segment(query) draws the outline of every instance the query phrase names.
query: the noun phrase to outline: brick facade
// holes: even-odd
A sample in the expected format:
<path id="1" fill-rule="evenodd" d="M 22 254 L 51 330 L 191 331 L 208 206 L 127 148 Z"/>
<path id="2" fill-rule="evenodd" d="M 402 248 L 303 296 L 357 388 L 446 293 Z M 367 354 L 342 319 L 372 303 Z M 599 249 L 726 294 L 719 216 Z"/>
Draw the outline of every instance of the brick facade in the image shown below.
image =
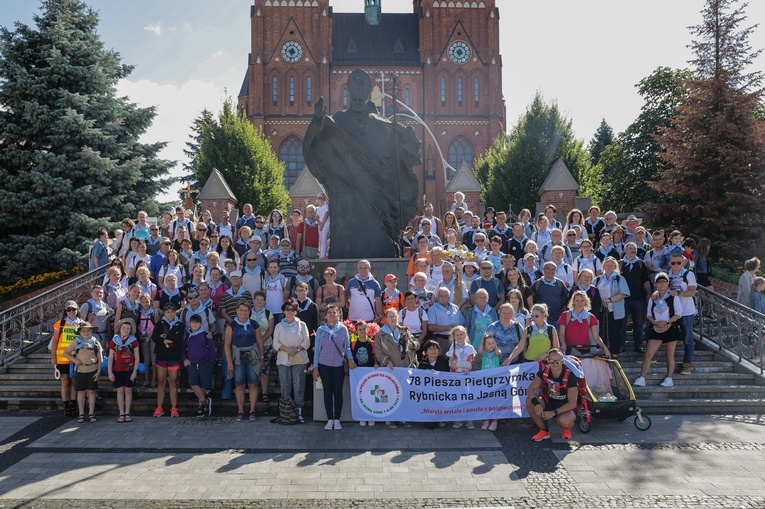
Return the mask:
<path id="1" fill-rule="evenodd" d="M 559 213 L 562 213 L 564 217 L 571 209 L 575 208 L 576 194 L 576 190 L 566 190 L 562 191 L 543 191 L 540 195 L 540 202 L 543 207 L 552 204 L 558 209 Z"/>
<path id="2" fill-rule="evenodd" d="M 461 152 L 468 151 L 472 162 L 482 155 L 505 129 L 505 107 L 502 95 L 501 58 L 499 51 L 499 11 L 494 0 L 455 4 L 436 0 L 412 0 L 412 14 L 383 14 L 381 24 L 375 27 L 364 26 L 352 37 L 343 34 L 354 31 L 347 21 L 355 14 L 333 13 L 330 0 L 255 0 L 251 10 L 251 44 L 247 71 L 237 102 L 253 124 L 263 129 L 278 157 L 288 163 L 288 183 L 292 183 L 302 166 L 302 139 L 314 112 L 315 101 L 322 95 L 329 113 L 344 109 L 344 92 L 348 73 L 357 67 L 369 72 L 378 95 L 382 86 L 389 92 L 392 74 L 397 72 L 401 89 L 399 100 L 406 102 L 424 121 L 435 137 L 435 142 L 422 125 L 412 124 L 423 145 L 421 153 L 423 164 L 415 168 L 424 201 L 433 203 L 441 216 L 453 202 L 444 193 L 450 172 L 444 170 L 439 150 L 448 163 L 451 154 L 458 165 Z M 460 55 L 450 58 L 449 49 L 463 43 L 470 53 Z M 369 48 L 387 36 L 392 37 L 391 49 Z M 407 32 L 398 37 L 394 19 L 406 22 Z M 391 100 L 386 101 L 386 115 L 390 114 Z M 292 44 L 293 53 L 283 53 Z M 294 43 L 300 46 L 299 58 Z M 415 60 L 403 57 L 415 54 Z"/>

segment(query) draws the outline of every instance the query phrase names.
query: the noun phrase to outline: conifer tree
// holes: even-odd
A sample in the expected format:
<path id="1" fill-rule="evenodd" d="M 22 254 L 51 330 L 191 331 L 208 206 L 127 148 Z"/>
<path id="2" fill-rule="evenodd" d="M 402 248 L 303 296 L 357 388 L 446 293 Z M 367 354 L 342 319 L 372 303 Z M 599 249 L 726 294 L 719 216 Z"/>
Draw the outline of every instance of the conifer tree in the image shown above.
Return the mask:
<path id="1" fill-rule="evenodd" d="M 614 142 L 614 133 L 612 128 L 603 118 L 600 124 L 588 146 L 588 150 L 591 159 L 592 165 L 597 165 L 601 155 L 608 145 Z"/>
<path id="2" fill-rule="evenodd" d="M 155 113 L 153 108 L 140 108 L 115 92 L 117 81 L 129 75 L 133 68 L 120 63 L 119 53 L 104 48 L 97 31 L 98 15 L 81 0 L 44 0 L 32 27 L 16 22 L 14 29 L 0 28 L 0 182 L 0 281 L 8 282 L 50 270 L 70 269 L 80 262 L 86 264 L 87 248 L 99 229 L 145 209 L 151 214 L 157 211 L 155 195 L 170 182 L 161 179 L 169 172 L 170 163 L 156 157 L 163 144 L 142 144 L 137 140 L 151 125 Z"/>
<path id="3" fill-rule="evenodd" d="M 654 203 L 649 210 L 657 223 L 678 226 L 684 233 L 712 238 L 723 253 L 733 254 L 750 253 L 755 249 L 762 250 L 763 220 L 765 213 L 765 127 L 756 116 L 761 93 L 762 73 L 745 71 L 759 53 L 750 47 L 748 39 L 754 27 L 740 28 L 746 18 L 744 11 L 746 4 L 734 9 L 735 0 L 707 0 L 701 24 L 690 29 L 695 38 L 691 45 L 696 57 L 692 60 L 693 77 L 683 82 L 687 95 L 670 126 L 664 129 L 659 141 L 665 152 L 661 155 L 672 167 L 663 172 L 662 179 L 651 184 L 654 189 L 669 196 L 668 203 Z"/>

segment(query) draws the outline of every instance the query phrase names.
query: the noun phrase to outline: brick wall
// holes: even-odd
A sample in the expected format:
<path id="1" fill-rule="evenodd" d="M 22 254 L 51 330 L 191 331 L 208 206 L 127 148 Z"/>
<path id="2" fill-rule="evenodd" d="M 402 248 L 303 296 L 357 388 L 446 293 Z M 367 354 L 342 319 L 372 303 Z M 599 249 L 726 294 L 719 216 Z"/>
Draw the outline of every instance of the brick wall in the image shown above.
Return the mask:
<path id="1" fill-rule="evenodd" d="M 211 212 L 213 219 L 216 224 L 220 222 L 220 218 L 223 212 L 229 212 L 231 222 L 235 222 L 235 218 L 239 215 L 235 210 L 235 203 L 228 200 L 211 200 L 205 199 L 200 201 L 200 212 L 204 210 L 208 210 Z"/>
<path id="2" fill-rule="evenodd" d="M 564 218 L 571 209 L 575 208 L 576 194 L 576 190 L 558 191 L 551 191 L 544 191 L 540 196 L 540 201 L 543 205 L 543 207 L 547 205 L 552 204 L 556 206 L 559 212 Z M 562 193 L 562 197 L 560 197 L 560 193 Z"/>
<path id="3" fill-rule="evenodd" d="M 738 285 L 731 283 L 715 278 L 710 278 L 710 282 L 713 284 L 714 291 L 734 300 L 736 300 L 738 292 Z"/>

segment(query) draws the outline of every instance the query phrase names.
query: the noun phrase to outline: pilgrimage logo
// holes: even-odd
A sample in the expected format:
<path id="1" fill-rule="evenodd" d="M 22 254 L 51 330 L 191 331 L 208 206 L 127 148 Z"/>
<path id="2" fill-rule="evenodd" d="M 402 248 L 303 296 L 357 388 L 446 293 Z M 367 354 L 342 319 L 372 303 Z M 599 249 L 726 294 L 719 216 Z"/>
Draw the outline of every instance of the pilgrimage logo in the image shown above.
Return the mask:
<path id="1" fill-rule="evenodd" d="M 369 373 L 362 377 L 357 386 L 356 397 L 361 408 L 369 415 L 382 418 L 391 414 L 398 408 L 402 401 L 402 390 L 399 381 L 390 373 L 379 371 Z"/>

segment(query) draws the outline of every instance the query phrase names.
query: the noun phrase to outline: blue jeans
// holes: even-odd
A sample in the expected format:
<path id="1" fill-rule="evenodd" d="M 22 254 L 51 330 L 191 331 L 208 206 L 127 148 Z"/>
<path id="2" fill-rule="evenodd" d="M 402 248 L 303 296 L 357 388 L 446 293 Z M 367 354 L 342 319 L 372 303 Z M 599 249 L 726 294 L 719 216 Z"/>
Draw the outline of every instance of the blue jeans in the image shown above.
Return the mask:
<path id="1" fill-rule="evenodd" d="M 318 366 L 320 378 L 324 389 L 324 402 L 327 418 L 339 420 L 341 416 L 343 404 L 343 387 L 345 375 L 344 366 L 328 366 L 320 363 Z"/>
<path id="2" fill-rule="evenodd" d="M 693 327 L 695 315 L 681 316 L 680 324 L 684 340 L 684 350 L 683 363 L 692 363 L 693 361 L 695 350 L 695 344 L 693 334 Z"/>
<path id="3" fill-rule="evenodd" d="M 645 308 L 645 300 L 642 298 L 628 298 L 624 300 L 625 304 L 625 316 L 623 326 L 624 329 L 623 336 L 626 337 L 627 327 L 627 318 L 631 316 L 632 318 L 632 324 L 634 348 L 636 350 L 644 345 L 643 326 L 643 316 Z"/>

